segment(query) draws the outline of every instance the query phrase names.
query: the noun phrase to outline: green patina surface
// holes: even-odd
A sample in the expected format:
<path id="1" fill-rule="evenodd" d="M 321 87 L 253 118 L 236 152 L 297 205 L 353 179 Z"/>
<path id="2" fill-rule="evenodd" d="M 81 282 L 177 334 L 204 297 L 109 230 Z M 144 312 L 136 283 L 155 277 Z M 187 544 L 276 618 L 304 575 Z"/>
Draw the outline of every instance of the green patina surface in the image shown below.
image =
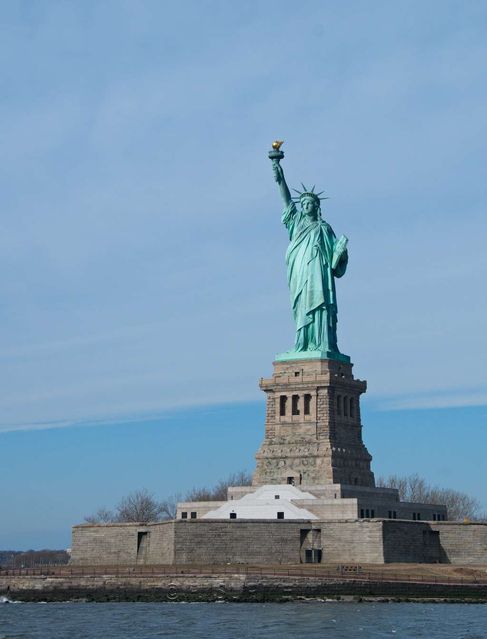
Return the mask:
<path id="1" fill-rule="evenodd" d="M 268 153 L 272 162 L 275 180 L 278 184 L 285 206 L 282 216 L 282 221 L 289 234 L 289 244 L 286 255 L 287 272 L 293 316 L 296 324 L 296 335 L 294 349 L 276 355 L 276 361 L 299 359 L 326 358 L 349 362 L 350 358 L 339 351 L 337 343 L 337 308 L 335 280 L 345 274 L 348 262 L 347 239 L 343 234 L 338 240 L 330 225 L 321 217 L 320 194 L 303 186 L 303 191 L 297 191 L 298 197 L 292 199 L 280 162 L 284 155 L 278 148 Z"/>

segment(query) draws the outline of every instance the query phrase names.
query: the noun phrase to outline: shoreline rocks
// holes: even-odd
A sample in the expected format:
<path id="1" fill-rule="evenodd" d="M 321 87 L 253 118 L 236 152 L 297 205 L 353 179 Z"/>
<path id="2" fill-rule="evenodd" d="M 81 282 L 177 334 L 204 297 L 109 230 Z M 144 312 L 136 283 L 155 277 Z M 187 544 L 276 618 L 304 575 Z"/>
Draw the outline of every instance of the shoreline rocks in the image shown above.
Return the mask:
<path id="1" fill-rule="evenodd" d="M 309 577 L 282 576 L 278 577 L 231 574 L 204 576 L 170 575 L 164 576 L 123 576 L 107 575 L 85 576 L 4 576 L 0 575 L 0 595 L 11 601 L 35 602 L 42 601 L 52 602 L 71 601 L 110 602 L 119 601 L 174 602 L 277 602 L 314 600 L 369 601 L 487 602 L 487 585 L 475 583 L 435 583 L 403 581 L 389 581 Z"/>

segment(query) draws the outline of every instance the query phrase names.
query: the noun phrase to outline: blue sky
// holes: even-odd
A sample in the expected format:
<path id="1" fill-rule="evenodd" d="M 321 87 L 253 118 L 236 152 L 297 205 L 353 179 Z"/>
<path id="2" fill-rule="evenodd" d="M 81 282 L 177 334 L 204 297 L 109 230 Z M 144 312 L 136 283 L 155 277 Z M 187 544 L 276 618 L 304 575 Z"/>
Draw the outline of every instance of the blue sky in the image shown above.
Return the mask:
<path id="1" fill-rule="evenodd" d="M 430 481 L 468 490 L 487 506 L 484 466 L 487 394 L 486 343 L 486 111 L 487 7 L 481 2 L 280 2 L 11 2 L 0 7 L 1 119 L 0 193 L 2 218 L 0 299 L 0 449 L 3 454 L 0 547 L 68 544 L 70 525 L 101 504 L 111 505 L 131 488 L 146 486 L 161 496 L 250 466 L 264 426 L 258 378 L 270 374 L 273 355 L 292 346 L 293 335 L 284 265 L 286 234 L 280 223 L 280 203 L 267 154 L 272 139 L 285 138 L 283 167 L 291 185 L 314 183 L 329 195 L 322 213 L 336 231 L 350 237 L 348 274 L 338 282 L 340 348 L 354 360 L 356 375 L 369 381 L 363 428 L 378 473 L 421 471 Z"/>

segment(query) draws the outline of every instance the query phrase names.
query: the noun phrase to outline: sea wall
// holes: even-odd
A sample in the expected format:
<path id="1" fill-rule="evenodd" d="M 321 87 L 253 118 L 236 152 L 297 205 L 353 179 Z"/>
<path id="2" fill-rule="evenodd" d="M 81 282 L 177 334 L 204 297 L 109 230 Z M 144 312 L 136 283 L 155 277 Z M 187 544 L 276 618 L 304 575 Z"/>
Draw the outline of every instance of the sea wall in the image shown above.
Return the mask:
<path id="1" fill-rule="evenodd" d="M 118 576 L 108 575 L 76 577 L 7 577 L 0 574 L 0 595 L 15 601 L 165 601 L 245 601 L 250 602 L 283 601 L 304 598 L 382 598 L 398 600 L 425 599 L 464 601 L 487 601 L 487 589 L 485 585 L 475 584 L 460 584 L 425 583 L 408 581 L 400 582 L 329 579 L 311 576 L 301 577 L 276 577 L 249 575 L 179 576 Z"/>

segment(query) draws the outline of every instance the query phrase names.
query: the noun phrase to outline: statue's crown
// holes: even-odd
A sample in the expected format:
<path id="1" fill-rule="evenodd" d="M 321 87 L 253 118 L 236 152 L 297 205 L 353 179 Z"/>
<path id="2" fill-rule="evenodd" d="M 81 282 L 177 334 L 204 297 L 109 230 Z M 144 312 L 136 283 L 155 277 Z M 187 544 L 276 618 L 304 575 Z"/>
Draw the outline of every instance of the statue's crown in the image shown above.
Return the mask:
<path id="1" fill-rule="evenodd" d="M 321 200 L 328 199 L 327 197 L 320 197 L 324 191 L 317 193 L 314 192 L 315 186 L 312 187 L 312 189 L 308 189 L 304 184 L 301 184 L 303 191 L 296 190 L 295 188 L 291 190 L 295 191 L 298 195 L 292 199 L 295 201 L 302 201 L 304 198 L 309 197 L 315 200 L 319 204 Z"/>

